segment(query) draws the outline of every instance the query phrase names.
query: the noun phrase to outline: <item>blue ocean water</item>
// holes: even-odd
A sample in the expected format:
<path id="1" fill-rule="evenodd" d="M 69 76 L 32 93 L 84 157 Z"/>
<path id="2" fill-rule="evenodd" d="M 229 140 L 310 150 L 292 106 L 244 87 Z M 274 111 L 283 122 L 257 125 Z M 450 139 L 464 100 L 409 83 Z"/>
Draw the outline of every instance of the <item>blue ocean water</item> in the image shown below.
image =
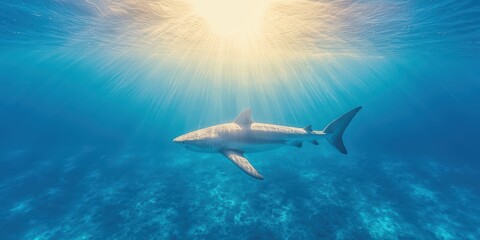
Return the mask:
<path id="1" fill-rule="evenodd" d="M 46 0 L 42 1 L 5 0 L 0 3 L 0 233 L 1 239 L 480 239 L 480 2 L 473 0 L 405 1 L 315 1 L 314 16 L 305 21 L 302 14 L 312 14 L 305 10 L 297 15 L 301 24 L 292 28 L 274 25 L 288 30 L 250 54 L 247 62 L 218 53 L 217 44 L 198 46 L 186 17 L 170 10 L 177 6 L 171 1 Z M 220 154 L 191 152 L 173 143 L 172 139 L 186 132 L 233 120 L 243 109 L 250 108 L 255 121 L 302 127 L 312 124 L 314 129 L 322 129 L 332 120 L 356 106 L 364 106 L 347 129 L 344 138 L 349 155 L 342 155 L 325 141 L 316 146 L 305 143 L 302 148 L 286 147 L 266 152 L 245 154 L 266 180 L 259 181 L 246 175 Z M 292 1 L 299 6 L 313 4 L 307 1 Z M 324 26 L 312 30 L 308 26 Z"/>

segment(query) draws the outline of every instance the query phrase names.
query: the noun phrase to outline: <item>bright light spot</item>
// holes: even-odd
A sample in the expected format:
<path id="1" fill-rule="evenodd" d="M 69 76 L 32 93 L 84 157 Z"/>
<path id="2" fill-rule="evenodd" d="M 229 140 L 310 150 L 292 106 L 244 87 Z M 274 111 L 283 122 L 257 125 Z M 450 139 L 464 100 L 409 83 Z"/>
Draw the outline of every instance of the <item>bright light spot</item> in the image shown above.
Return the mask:
<path id="1" fill-rule="evenodd" d="M 247 37 L 256 34 L 261 30 L 266 11 L 268 10 L 268 1 L 264 0 L 190 0 L 194 13 L 205 20 L 212 29 L 218 34 L 225 37 Z"/>

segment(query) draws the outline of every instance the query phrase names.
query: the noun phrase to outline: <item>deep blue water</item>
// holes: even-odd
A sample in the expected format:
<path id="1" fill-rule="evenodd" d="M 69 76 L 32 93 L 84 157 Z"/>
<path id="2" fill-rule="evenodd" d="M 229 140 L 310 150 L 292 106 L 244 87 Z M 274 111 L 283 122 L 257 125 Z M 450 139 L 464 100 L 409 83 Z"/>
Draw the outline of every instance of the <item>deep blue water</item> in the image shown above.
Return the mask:
<path id="1" fill-rule="evenodd" d="M 203 39 L 193 37 L 199 28 L 177 11 L 170 12 L 172 1 L 107 1 L 94 0 L 70 1 L 56 0 L 34 1 L 7 0 L 0 2 L 0 233 L 1 239 L 480 239 L 480 2 L 472 0 L 408 1 L 317 1 L 310 19 L 292 28 L 277 27 L 281 34 L 250 53 L 248 61 L 215 52 L 219 44 L 198 45 Z M 349 154 L 343 156 L 325 141 L 316 146 L 305 143 L 302 148 L 286 147 L 266 152 L 245 154 L 266 180 L 259 181 L 246 175 L 220 154 L 191 152 L 173 143 L 173 138 L 186 132 L 232 120 L 244 109 L 251 108 L 253 120 L 300 127 L 312 124 L 314 129 L 321 129 L 332 120 L 356 106 L 364 106 L 347 129 L 344 138 Z M 310 7 L 311 0 L 294 3 Z M 289 54 L 269 55 L 278 50 Z M 299 18 L 310 13 L 304 9 Z M 216 38 L 206 38 L 208 43 Z"/>

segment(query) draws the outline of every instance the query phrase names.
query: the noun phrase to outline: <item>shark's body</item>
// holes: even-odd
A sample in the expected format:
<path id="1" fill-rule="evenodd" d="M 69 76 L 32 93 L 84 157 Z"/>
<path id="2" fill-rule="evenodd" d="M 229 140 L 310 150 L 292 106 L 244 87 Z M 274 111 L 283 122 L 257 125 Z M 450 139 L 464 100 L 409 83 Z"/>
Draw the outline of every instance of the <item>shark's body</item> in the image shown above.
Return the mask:
<path id="1" fill-rule="evenodd" d="M 243 155 L 244 153 L 265 151 L 288 145 L 297 147 L 301 147 L 303 142 L 307 141 L 318 146 L 318 140 L 325 138 L 342 153 L 346 154 L 347 152 L 342 140 L 342 136 L 345 129 L 351 120 L 362 107 L 358 107 L 331 122 L 323 131 L 318 131 L 312 130 L 311 126 L 300 128 L 253 122 L 250 117 L 251 113 L 250 110 L 245 111 L 239 115 L 235 121 L 231 123 L 217 125 L 194 131 L 178 137 L 173 141 L 184 145 L 189 150 L 201 152 L 216 152 L 221 153 L 249 175 L 258 179 L 264 179 Z"/>

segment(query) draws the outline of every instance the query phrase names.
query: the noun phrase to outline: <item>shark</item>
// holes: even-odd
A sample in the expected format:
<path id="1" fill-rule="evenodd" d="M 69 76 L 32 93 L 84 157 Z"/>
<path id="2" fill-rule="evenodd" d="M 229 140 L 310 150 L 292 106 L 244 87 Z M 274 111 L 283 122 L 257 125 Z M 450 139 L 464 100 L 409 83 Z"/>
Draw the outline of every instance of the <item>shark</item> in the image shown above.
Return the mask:
<path id="1" fill-rule="evenodd" d="M 361 105 L 337 118 L 330 123 L 322 130 L 313 130 L 311 125 L 301 128 L 256 122 L 252 121 L 250 108 L 244 111 L 232 122 L 216 125 L 190 132 L 175 138 L 173 142 L 180 144 L 189 150 L 197 152 L 220 153 L 232 162 L 247 174 L 262 181 L 264 178 L 252 165 L 245 156 L 245 153 L 260 152 L 274 149 L 285 146 L 293 146 L 301 149 L 303 142 L 309 142 L 318 146 L 321 139 L 325 139 L 335 148 L 341 153 L 348 154 L 342 138 L 346 128 L 357 113 L 362 109 Z"/>

